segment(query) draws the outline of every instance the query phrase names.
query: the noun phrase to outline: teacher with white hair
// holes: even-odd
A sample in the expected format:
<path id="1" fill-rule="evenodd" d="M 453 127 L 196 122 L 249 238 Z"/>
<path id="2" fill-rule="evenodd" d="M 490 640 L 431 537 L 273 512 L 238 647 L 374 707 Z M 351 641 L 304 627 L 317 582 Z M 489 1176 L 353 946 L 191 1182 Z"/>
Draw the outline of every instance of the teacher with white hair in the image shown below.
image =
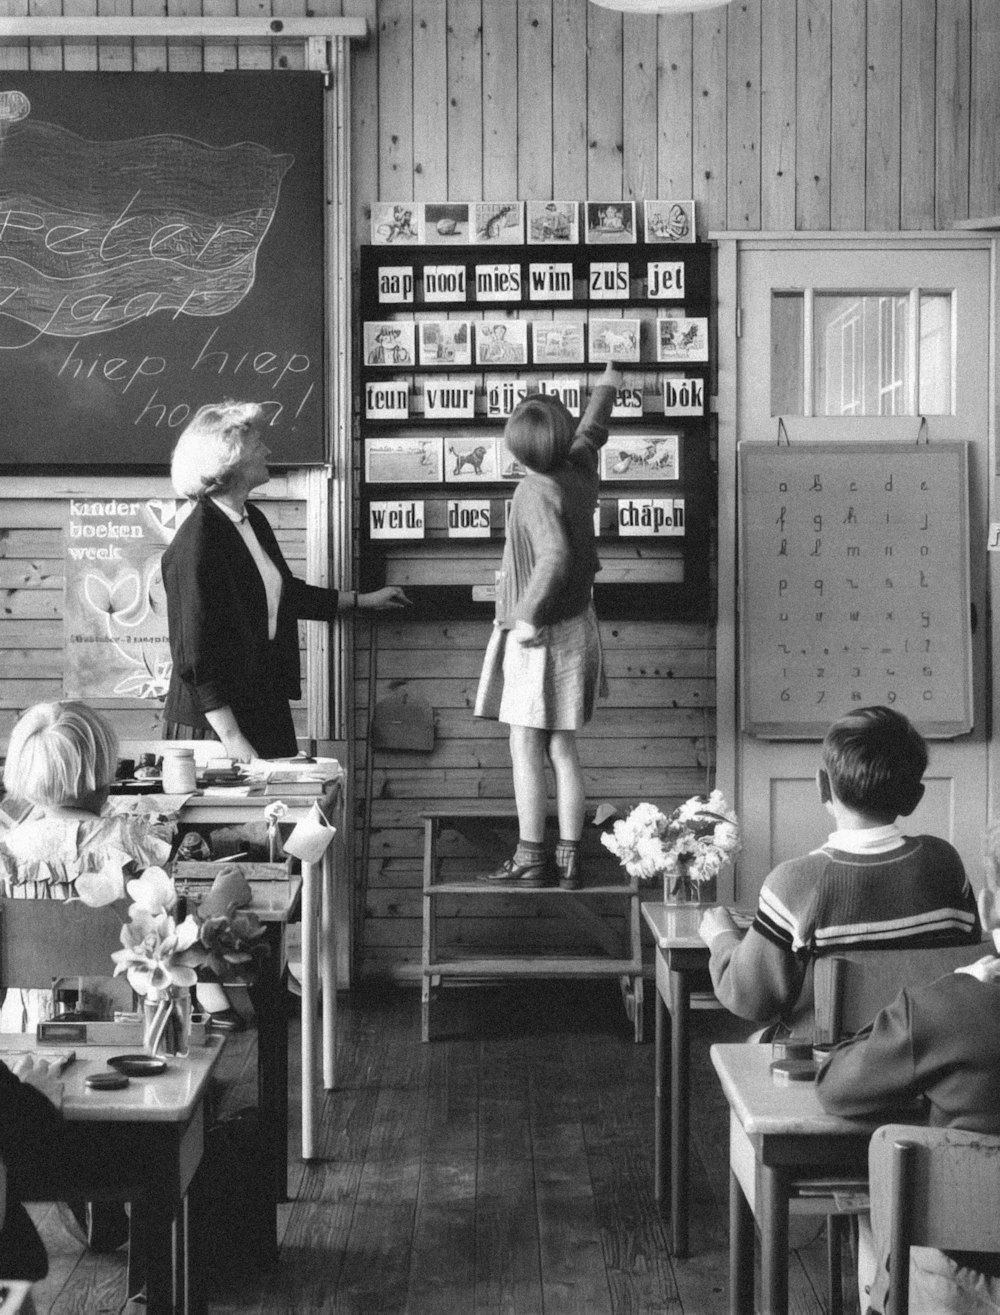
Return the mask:
<path id="1" fill-rule="evenodd" d="M 183 431 L 172 454 L 171 476 L 175 491 L 195 504 L 163 555 L 162 571 L 167 600 L 169 637 L 173 665 L 164 713 L 166 736 L 178 739 L 219 738 L 227 756 L 237 761 L 293 756 L 298 750 L 289 701 L 302 695 L 297 620 L 331 621 L 344 611 L 397 609 L 410 604 L 403 590 L 390 586 L 366 594 L 311 586 L 292 575 L 264 513 L 247 500 L 251 492 L 269 481 L 264 411 L 258 404 L 227 402 L 201 407 Z"/>

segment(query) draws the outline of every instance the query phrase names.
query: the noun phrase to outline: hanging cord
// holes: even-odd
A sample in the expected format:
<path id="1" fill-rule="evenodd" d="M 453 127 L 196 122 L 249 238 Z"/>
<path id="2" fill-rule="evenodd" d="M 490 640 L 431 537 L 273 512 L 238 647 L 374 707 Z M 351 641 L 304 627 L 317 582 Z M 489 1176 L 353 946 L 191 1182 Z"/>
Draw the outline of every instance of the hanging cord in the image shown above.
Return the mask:
<path id="1" fill-rule="evenodd" d="M 780 447 L 782 443 L 786 446 L 790 446 L 790 441 L 788 433 L 782 417 L 778 417 L 777 435 L 776 444 Z"/>
<path id="2" fill-rule="evenodd" d="M 915 441 L 918 444 L 923 443 L 929 445 L 929 427 L 926 416 L 920 416 L 920 422 L 917 437 Z"/>
<path id="3" fill-rule="evenodd" d="M 363 826 L 361 852 L 361 898 L 358 902 L 360 927 L 359 934 L 363 939 L 363 912 L 367 897 L 368 869 L 373 801 L 373 785 L 374 723 L 376 696 L 378 625 L 369 620 L 368 624 L 369 638 L 369 658 L 367 678 L 368 709 L 366 723 L 366 745 Z"/>

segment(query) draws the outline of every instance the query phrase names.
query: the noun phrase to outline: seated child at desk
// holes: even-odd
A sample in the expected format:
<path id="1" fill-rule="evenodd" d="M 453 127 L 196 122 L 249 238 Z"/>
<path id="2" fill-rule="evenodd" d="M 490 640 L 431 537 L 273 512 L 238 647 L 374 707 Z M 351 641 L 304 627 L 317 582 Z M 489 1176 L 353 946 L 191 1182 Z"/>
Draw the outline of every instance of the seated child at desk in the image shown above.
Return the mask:
<path id="1" fill-rule="evenodd" d="M 826 1111 L 846 1117 L 867 1116 L 921 1096 L 926 1100 L 930 1126 L 959 1128 L 1000 1135 L 1000 958 L 990 956 L 923 986 L 904 989 L 860 1034 L 836 1047 L 822 1063 L 817 1078 L 817 1094 Z M 944 1253 L 924 1247 L 912 1249 L 909 1308 L 912 1315 L 984 1315 L 1000 1312 L 1000 1254 Z M 859 1238 L 858 1275 L 862 1311 L 883 1312 L 888 1288 L 888 1245 L 878 1251 L 867 1219 L 862 1219 Z M 989 861 L 992 856 L 993 880 L 980 900 L 985 922 L 996 905 L 996 849 L 1000 832 L 994 829 L 987 841 Z M 1000 932 L 994 931 L 994 941 L 1000 945 Z"/>
<path id="2" fill-rule="evenodd" d="M 778 865 L 765 879 L 752 925 L 743 938 L 730 914 L 722 906 L 706 910 L 698 932 L 711 950 L 710 969 L 716 996 L 730 1012 L 757 1023 L 784 1023 L 790 1032 L 811 1037 L 813 1023 L 812 960 L 844 949 L 905 948 L 973 942 L 982 936 L 975 900 L 958 853 L 947 841 L 929 835 L 903 836 L 896 819 L 910 815 L 924 794 L 922 779 L 928 760 L 926 743 L 905 716 L 887 707 L 875 706 L 855 710 L 833 723 L 824 738 L 817 784 L 821 801 L 837 824 L 823 847 Z"/>
<path id="3" fill-rule="evenodd" d="M 170 815 L 150 814 L 141 816 L 103 812 L 116 773 L 118 742 L 115 731 L 100 714 L 79 701 L 40 703 L 23 714 L 12 731 L 2 780 L 8 793 L 36 806 L 31 816 L 0 837 L 0 888 L 5 897 L 71 899 L 76 893 L 76 882 L 86 874 L 112 874 L 120 885 L 123 898 L 127 874 L 169 862 L 175 825 Z M 0 1014 L 0 1030 L 21 1031 L 52 1015 L 52 991 L 9 991 Z"/>

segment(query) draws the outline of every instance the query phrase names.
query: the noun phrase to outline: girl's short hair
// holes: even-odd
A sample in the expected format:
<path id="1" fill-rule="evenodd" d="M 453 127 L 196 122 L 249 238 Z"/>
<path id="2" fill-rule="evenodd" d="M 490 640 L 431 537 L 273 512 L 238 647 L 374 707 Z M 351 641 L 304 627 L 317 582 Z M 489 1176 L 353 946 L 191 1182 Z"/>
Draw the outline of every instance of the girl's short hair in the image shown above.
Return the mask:
<path id="1" fill-rule="evenodd" d="M 3 775 L 4 786 L 9 793 L 37 805 L 57 805 L 75 802 L 108 785 L 115 779 L 118 753 L 118 737 L 112 726 L 97 712 L 81 702 L 63 701 L 38 704 L 27 710 L 17 722 L 11 735 Z"/>
<path id="2" fill-rule="evenodd" d="M 547 473 L 556 468 L 568 454 L 574 434 L 574 420 L 560 398 L 544 394 L 529 394 L 513 411 L 506 424 L 504 437 L 507 448 L 518 462 L 537 472 Z"/>
<path id="3" fill-rule="evenodd" d="M 242 460 L 244 443 L 249 434 L 263 423 L 264 413 L 260 404 L 226 401 L 201 407 L 182 432 L 173 451 L 171 463 L 171 477 L 174 488 L 179 496 L 190 498 L 215 495 L 224 492 L 231 484 Z"/>
<path id="4" fill-rule="evenodd" d="M 857 812 L 894 819 L 912 812 L 920 798 L 922 778 L 929 762 L 925 739 L 904 715 L 886 706 L 874 705 L 852 711 L 832 724 L 824 738 L 822 756 L 832 789 L 842 803 Z"/>

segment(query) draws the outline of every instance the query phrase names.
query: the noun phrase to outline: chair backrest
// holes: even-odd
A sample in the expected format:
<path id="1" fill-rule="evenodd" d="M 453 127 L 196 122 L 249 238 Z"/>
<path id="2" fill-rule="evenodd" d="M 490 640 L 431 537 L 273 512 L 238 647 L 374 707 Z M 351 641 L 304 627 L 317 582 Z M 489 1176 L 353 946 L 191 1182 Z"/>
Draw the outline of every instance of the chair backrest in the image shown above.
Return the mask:
<path id="1" fill-rule="evenodd" d="M 120 901 L 102 908 L 92 908 L 79 901 L 44 900 L 0 898 L 0 987 L 48 988 L 60 977 L 111 977 L 114 968 L 110 952 L 121 948 L 120 933 L 127 916 L 129 901 Z"/>
<path id="2" fill-rule="evenodd" d="M 891 1123 L 876 1130 L 869 1144 L 869 1175 L 872 1227 L 878 1255 L 891 1255 L 888 1315 L 904 1315 L 908 1308 L 910 1246 L 928 1246 L 943 1250 L 1000 1252 L 1000 1137 L 949 1128 L 930 1128 Z"/>
<path id="3" fill-rule="evenodd" d="M 975 961 L 991 951 L 991 943 L 978 942 L 956 946 L 937 946 L 920 949 L 873 949 L 833 955 L 817 959 L 814 966 L 815 1040 L 819 1043 L 831 1043 L 860 1030 L 904 988 L 926 983 Z"/>

